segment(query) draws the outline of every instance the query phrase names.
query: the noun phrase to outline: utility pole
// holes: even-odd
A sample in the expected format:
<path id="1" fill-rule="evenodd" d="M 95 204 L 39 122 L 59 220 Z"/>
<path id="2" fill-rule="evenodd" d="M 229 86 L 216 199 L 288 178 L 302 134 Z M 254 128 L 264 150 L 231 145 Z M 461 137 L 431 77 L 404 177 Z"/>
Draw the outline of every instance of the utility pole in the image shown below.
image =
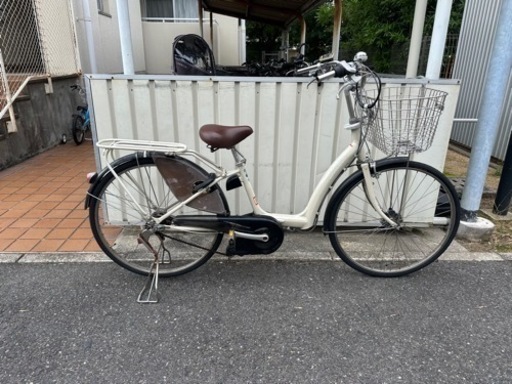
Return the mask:
<path id="1" fill-rule="evenodd" d="M 490 159 L 497 135 L 502 113 L 501 113 L 507 90 L 507 86 L 512 66 L 512 27 L 512 0 L 503 0 L 498 21 L 495 40 L 487 73 L 477 125 L 468 169 L 468 173 L 461 201 L 463 212 L 462 220 L 470 223 L 477 221 L 477 211 L 479 210 Z"/>

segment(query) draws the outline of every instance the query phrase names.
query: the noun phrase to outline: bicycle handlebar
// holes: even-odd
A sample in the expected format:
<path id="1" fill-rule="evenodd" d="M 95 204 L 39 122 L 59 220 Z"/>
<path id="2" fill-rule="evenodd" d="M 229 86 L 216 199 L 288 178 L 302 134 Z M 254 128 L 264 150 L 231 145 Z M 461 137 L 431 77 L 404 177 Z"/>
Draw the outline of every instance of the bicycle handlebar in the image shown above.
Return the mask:
<path id="1" fill-rule="evenodd" d="M 358 52 L 355 56 L 353 61 L 347 63 L 345 60 L 339 61 L 332 60 L 319 62 L 316 64 L 303 68 L 297 70 L 296 74 L 313 73 L 314 78 L 310 83 L 316 81 L 320 83 L 326 80 L 334 77 L 339 78 L 347 77 L 347 85 L 353 84 L 358 104 L 364 108 L 373 108 L 376 104 L 380 96 L 381 85 L 379 76 L 363 64 L 368 58 L 366 52 Z M 369 74 L 376 80 L 377 86 L 377 94 L 373 101 L 369 105 L 367 101 L 360 97 L 360 89 L 363 88 L 366 82 L 365 77 Z M 346 88 L 346 85 L 339 90 L 338 95 L 341 90 Z"/>
<path id="2" fill-rule="evenodd" d="M 302 74 L 314 71 L 316 71 L 315 76 L 320 80 L 324 80 L 333 77 L 343 77 L 347 75 L 354 74 L 356 73 L 358 69 L 354 61 L 349 63 L 343 60 L 344 61 L 332 61 L 321 63 L 322 62 L 303 68 L 297 70 L 297 74 Z M 326 69 L 331 69 L 326 72 L 319 72 Z"/>

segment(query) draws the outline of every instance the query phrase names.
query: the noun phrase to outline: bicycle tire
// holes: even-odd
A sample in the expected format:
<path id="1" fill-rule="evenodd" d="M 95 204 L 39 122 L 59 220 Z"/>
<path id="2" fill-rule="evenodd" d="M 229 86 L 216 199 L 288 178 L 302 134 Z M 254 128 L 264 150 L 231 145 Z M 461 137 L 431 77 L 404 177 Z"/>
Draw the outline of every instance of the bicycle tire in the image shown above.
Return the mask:
<path id="1" fill-rule="evenodd" d="M 74 115 L 72 125 L 72 132 L 73 140 L 75 141 L 76 145 L 79 145 L 83 143 L 85 135 L 84 133 L 84 129 L 83 125 L 85 121 L 83 117 L 80 115 Z"/>
<path id="2" fill-rule="evenodd" d="M 351 267 L 366 274 L 379 277 L 398 277 L 417 271 L 433 262 L 445 251 L 454 239 L 459 225 L 461 210 L 458 196 L 452 183 L 440 172 L 434 168 L 425 164 L 398 158 L 378 162 L 372 176 L 376 196 L 381 209 L 400 226 L 394 228 L 381 218 L 368 201 L 365 191 L 363 173 L 359 171 L 349 177 L 338 189 L 333 196 L 326 211 L 324 226 L 329 235 L 332 246 L 340 258 Z"/>
<path id="3" fill-rule="evenodd" d="M 133 155 L 133 159 L 120 163 L 114 167 L 117 178 L 111 171 L 104 175 L 90 194 L 89 219 L 94 237 L 101 248 L 112 260 L 122 267 L 137 274 L 148 275 L 155 255 L 142 244 L 138 243 L 138 235 L 149 225 L 151 218 L 162 214 L 177 201 L 159 172 L 152 157 L 140 157 Z M 223 238 L 223 233 L 212 231 L 206 234 L 183 232 L 177 233 L 164 228 L 156 231 L 150 238 L 150 242 L 154 249 L 158 250 L 160 259 L 159 277 L 177 276 L 191 271 L 202 265 L 215 253 Z M 128 197 L 126 191 L 132 195 L 145 212 L 145 218 L 136 210 L 132 199 Z M 197 210 L 187 207 L 185 214 L 199 214 Z M 119 188 L 120 182 L 124 183 L 127 189 Z M 224 206 L 228 210 L 224 199 Z"/>
<path id="4" fill-rule="evenodd" d="M 84 128 L 84 140 L 87 141 L 92 141 L 92 133 L 90 121 L 89 121 Z"/>

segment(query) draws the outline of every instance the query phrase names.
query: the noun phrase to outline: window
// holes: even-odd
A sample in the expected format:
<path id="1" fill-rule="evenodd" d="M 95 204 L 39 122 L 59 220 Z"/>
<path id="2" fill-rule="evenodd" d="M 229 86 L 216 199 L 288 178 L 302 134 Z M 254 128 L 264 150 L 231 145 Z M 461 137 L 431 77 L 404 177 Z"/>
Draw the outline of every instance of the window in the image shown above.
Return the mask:
<path id="1" fill-rule="evenodd" d="M 198 18 L 198 5 L 196 1 L 184 0 L 141 0 L 141 5 L 142 17 L 147 18 Z"/>
<path id="2" fill-rule="evenodd" d="M 109 0 L 97 0 L 97 5 L 98 11 L 99 13 L 107 16 L 111 16 L 110 11 Z"/>

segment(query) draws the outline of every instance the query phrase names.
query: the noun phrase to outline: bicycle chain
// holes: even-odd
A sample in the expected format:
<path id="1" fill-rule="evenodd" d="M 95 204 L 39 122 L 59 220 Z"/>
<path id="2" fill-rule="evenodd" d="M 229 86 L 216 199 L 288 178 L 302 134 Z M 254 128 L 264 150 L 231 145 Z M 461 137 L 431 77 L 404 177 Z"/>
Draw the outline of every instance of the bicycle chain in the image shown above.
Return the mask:
<path id="1" fill-rule="evenodd" d="M 205 251 L 210 251 L 210 249 L 203 247 L 199 245 L 190 243 L 184 240 L 175 238 L 171 236 L 163 234 L 164 233 L 156 232 L 158 233 L 162 236 L 167 238 L 178 242 L 183 244 L 191 246 L 196 248 L 201 249 Z M 228 257 L 233 257 L 231 256 L 226 254 L 226 253 L 216 250 L 214 254 L 219 254 Z"/>

